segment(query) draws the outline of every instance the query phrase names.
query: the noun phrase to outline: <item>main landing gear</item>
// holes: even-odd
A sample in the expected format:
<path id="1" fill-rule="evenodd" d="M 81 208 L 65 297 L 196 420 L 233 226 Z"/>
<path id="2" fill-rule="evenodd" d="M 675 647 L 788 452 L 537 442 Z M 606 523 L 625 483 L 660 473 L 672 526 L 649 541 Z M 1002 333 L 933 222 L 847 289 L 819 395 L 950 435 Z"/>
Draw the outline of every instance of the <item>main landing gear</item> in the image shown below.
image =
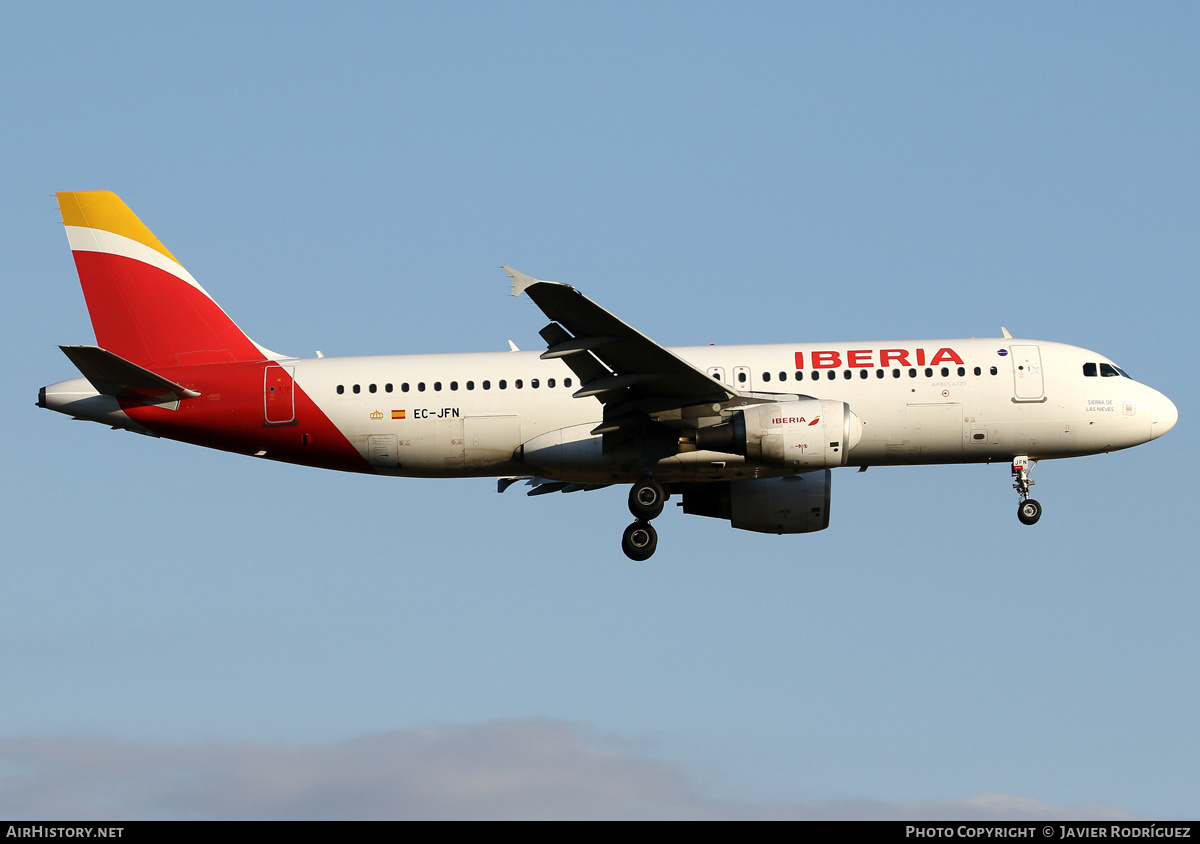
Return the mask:
<path id="1" fill-rule="evenodd" d="M 635 561 L 646 561 L 655 552 L 657 545 L 657 533 L 649 521 L 661 514 L 668 494 L 662 485 L 650 476 L 632 485 L 629 497 L 629 507 L 631 514 L 638 520 L 625 528 L 622 538 L 622 549 L 626 556 Z"/>
<path id="2" fill-rule="evenodd" d="M 1042 514 L 1042 507 L 1039 502 L 1029 497 L 1029 489 L 1035 482 L 1030 478 L 1030 474 L 1037 461 L 1024 456 L 1018 456 L 1013 459 L 1011 472 L 1014 479 L 1013 488 L 1017 490 L 1020 498 L 1017 514 L 1019 521 L 1026 525 L 1033 525 L 1039 520 Z"/>

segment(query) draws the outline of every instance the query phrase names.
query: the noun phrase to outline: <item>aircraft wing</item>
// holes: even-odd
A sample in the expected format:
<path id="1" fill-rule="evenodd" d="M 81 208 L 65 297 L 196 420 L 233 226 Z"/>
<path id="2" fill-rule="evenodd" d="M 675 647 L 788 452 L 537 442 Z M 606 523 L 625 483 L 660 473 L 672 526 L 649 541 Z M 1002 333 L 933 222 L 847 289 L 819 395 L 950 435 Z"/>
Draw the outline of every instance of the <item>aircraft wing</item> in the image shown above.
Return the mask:
<path id="1" fill-rule="evenodd" d="M 513 296 L 526 293 L 553 322 L 539 332 L 548 345 L 541 359 L 561 358 L 578 377 L 581 387 L 573 394 L 577 398 L 595 397 L 604 405 L 604 422 L 592 433 L 609 435 L 639 428 L 651 414 L 702 404 L 722 403 L 747 397 L 735 389 L 718 381 L 633 328 L 567 284 L 535 279 L 508 267 L 502 267 L 513 278 Z"/>

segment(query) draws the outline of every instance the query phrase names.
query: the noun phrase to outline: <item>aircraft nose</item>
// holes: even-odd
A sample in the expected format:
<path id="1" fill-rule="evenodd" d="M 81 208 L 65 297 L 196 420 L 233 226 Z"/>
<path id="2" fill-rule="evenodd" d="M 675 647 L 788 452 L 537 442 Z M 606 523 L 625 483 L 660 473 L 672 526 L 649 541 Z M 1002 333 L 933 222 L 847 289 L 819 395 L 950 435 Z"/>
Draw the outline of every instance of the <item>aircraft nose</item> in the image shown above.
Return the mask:
<path id="1" fill-rule="evenodd" d="M 1160 394 L 1152 407 L 1152 418 L 1151 439 L 1155 439 L 1172 429 L 1178 420 L 1178 410 L 1174 403 L 1164 395 Z"/>

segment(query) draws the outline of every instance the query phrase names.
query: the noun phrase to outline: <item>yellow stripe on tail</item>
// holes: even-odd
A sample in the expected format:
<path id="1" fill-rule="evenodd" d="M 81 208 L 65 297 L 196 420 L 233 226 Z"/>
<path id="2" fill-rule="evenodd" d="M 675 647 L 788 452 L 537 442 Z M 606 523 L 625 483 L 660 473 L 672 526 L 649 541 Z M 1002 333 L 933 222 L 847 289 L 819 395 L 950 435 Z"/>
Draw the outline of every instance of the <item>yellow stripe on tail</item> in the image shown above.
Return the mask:
<path id="1" fill-rule="evenodd" d="M 108 191 L 81 191 L 77 192 L 58 192 L 57 196 L 64 225 L 97 229 L 130 238 L 166 256 L 176 263 L 180 263 L 173 255 L 124 203 L 115 193 Z"/>

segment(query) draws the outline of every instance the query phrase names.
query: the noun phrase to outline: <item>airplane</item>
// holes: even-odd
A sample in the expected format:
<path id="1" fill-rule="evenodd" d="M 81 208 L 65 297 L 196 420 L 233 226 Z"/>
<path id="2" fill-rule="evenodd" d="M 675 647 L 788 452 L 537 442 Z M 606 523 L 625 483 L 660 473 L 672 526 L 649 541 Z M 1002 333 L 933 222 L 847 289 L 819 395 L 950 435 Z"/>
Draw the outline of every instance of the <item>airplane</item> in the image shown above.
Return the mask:
<path id="1" fill-rule="evenodd" d="M 447 354 L 299 358 L 270 351 L 245 334 L 118 196 L 107 191 L 58 192 L 58 203 L 98 344 L 60 347 L 83 376 L 40 388 L 37 406 L 137 433 L 278 461 L 351 472 L 419 478 L 496 477 L 499 493 L 524 480 L 530 496 L 630 484 L 629 509 L 635 520 L 622 531 L 622 550 L 631 560 L 644 561 L 657 549 L 654 521 L 672 495 L 686 514 L 724 519 L 737 529 L 782 535 L 824 530 L 830 519 L 831 470 L 837 467 L 1008 462 L 1023 524 L 1037 523 L 1043 507 L 1029 495 L 1036 461 L 1109 452 L 1145 443 L 1171 430 L 1179 416 L 1173 402 L 1098 353 L 1062 343 L 1013 338 L 914 340 L 664 348 L 565 283 L 538 280 L 508 267 L 513 296 L 528 295 L 551 322 L 539 332 L 546 350 Z"/>

